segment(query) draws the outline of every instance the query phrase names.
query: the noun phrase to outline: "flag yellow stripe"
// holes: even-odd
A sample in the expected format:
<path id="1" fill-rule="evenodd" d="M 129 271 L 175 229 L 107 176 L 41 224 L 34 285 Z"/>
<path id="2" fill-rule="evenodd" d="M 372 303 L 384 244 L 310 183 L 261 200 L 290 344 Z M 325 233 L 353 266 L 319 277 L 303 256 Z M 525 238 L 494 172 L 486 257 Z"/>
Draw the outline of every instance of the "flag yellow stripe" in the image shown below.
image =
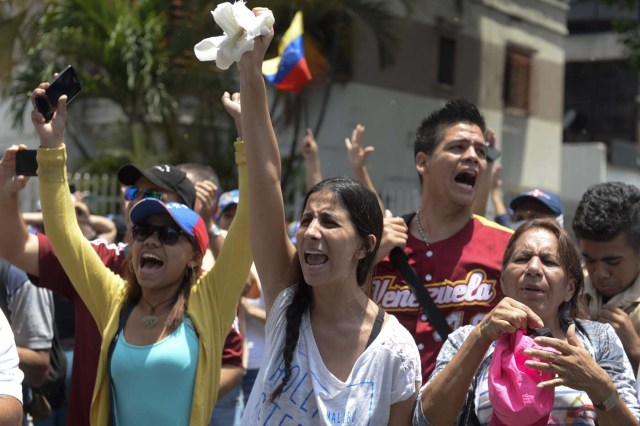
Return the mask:
<path id="1" fill-rule="evenodd" d="M 280 56 L 277 57 L 272 59 L 271 59 L 263 61 L 262 68 L 262 72 L 263 74 L 268 76 L 277 74 L 280 61 Z"/>
<path id="2" fill-rule="evenodd" d="M 283 36 L 278 47 L 279 55 L 282 55 L 286 47 L 296 38 L 303 34 L 303 15 L 301 11 L 297 11 L 295 15 L 291 24 Z"/>

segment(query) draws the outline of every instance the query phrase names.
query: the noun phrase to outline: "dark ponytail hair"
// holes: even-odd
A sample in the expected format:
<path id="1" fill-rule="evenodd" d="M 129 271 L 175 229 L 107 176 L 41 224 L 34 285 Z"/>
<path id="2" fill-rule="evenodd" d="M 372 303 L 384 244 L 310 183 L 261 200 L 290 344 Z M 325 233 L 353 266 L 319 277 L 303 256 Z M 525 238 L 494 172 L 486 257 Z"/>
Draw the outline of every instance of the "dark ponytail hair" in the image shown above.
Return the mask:
<path id="1" fill-rule="evenodd" d="M 272 402 L 278 398 L 291 378 L 291 365 L 299 336 L 300 324 L 303 316 L 306 311 L 311 309 L 313 302 L 313 295 L 310 286 L 302 278 L 294 292 L 293 298 L 287 308 L 286 313 L 286 326 L 285 345 L 283 349 L 283 356 L 285 365 L 284 374 L 282 381 L 269 397 Z"/>
<path id="2" fill-rule="evenodd" d="M 309 190 L 303 204 L 303 211 L 311 195 L 317 192 L 327 191 L 333 194 L 349 214 L 349 218 L 355 230 L 361 246 L 368 254 L 358 261 L 356 275 L 358 285 L 362 287 L 370 283 L 373 272 L 374 260 L 379 247 L 383 229 L 383 216 L 376 195 L 364 186 L 351 179 L 343 177 L 324 179 Z M 271 401 L 276 400 L 281 394 L 291 378 L 291 365 L 299 337 L 300 326 L 304 313 L 313 307 L 313 294 L 310 287 L 305 281 L 301 272 L 300 280 L 294 290 L 293 298 L 286 311 L 286 328 L 285 345 L 283 349 L 284 367 L 284 375 L 282 381 L 269 397 Z M 369 236 L 375 235 L 375 244 L 371 247 Z"/>

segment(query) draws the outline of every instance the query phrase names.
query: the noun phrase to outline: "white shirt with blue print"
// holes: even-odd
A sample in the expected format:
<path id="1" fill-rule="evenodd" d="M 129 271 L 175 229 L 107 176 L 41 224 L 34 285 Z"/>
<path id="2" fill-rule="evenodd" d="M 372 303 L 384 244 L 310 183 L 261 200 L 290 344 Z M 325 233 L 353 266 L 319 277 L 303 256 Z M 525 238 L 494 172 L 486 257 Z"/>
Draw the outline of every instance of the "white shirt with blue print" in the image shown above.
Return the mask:
<path id="1" fill-rule="evenodd" d="M 290 380 L 277 400 L 270 402 L 269 397 L 282 380 L 284 372 L 284 361 L 282 355 L 286 332 L 286 309 L 291 301 L 295 286 L 281 292 L 274 304 L 266 325 L 266 343 L 264 363 L 259 373 L 243 415 L 242 424 L 248 426 L 275 425 L 380 425 L 388 423 L 392 404 L 408 399 L 415 393 L 416 383 L 421 381 L 421 367 L 418 350 L 411 335 L 393 316 L 389 317 L 376 339 L 357 360 L 347 380 L 343 382 L 334 376 L 324 365 L 314 339 L 308 312 L 303 317 L 300 328 L 300 334 L 294 355 Z"/>

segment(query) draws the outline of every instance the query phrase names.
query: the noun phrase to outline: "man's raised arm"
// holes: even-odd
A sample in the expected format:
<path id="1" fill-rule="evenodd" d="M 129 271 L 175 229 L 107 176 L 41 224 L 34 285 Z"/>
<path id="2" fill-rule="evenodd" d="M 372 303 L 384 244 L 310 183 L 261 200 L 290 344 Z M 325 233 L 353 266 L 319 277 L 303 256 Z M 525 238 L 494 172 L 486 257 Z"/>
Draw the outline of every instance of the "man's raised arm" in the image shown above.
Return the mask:
<path id="1" fill-rule="evenodd" d="M 6 149 L 0 163 L 0 225 L 0 255 L 19 268 L 34 276 L 39 276 L 38 257 L 38 241 L 37 236 L 29 233 L 27 226 L 23 220 L 19 202 L 19 192 L 26 184 L 28 177 L 15 175 L 15 156 L 17 151 L 27 147 L 14 145 Z"/>

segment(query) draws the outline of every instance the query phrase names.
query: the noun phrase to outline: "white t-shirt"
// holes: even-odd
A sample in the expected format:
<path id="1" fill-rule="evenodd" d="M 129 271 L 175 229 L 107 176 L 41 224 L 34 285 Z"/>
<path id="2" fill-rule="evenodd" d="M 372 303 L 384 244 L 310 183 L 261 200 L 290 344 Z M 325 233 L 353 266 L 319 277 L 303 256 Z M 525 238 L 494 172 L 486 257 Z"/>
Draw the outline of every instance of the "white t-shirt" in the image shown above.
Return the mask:
<path id="1" fill-rule="evenodd" d="M 22 388 L 23 374 L 19 367 L 19 360 L 13 334 L 10 326 L 4 314 L 0 310 L 0 395 L 8 395 L 14 397 L 22 403 Z"/>
<path id="2" fill-rule="evenodd" d="M 266 342 L 264 364 L 259 373 L 242 418 L 242 424 L 247 426 L 264 425 L 299 424 L 304 425 L 317 424 L 380 425 L 388 423 L 391 405 L 409 398 L 416 392 L 416 382 L 421 382 L 421 367 L 419 355 L 414 339 L 395 317 L 389 316 L 378 336 L 357 360 L 346 383 L 337 379 L 324 365 L 314 339 L 308 312 L 303 315 L 300 328 L 300 334 L 291 367 L 291 379 L 277 400 L 271 403 L 268 398 L 281 382 L 284 372 L 284 361 L 282 355 L 286 332 L 286 309 L 293 296 L 294 286 L 281 292 L 274 304 L 266 325 Z"/>

